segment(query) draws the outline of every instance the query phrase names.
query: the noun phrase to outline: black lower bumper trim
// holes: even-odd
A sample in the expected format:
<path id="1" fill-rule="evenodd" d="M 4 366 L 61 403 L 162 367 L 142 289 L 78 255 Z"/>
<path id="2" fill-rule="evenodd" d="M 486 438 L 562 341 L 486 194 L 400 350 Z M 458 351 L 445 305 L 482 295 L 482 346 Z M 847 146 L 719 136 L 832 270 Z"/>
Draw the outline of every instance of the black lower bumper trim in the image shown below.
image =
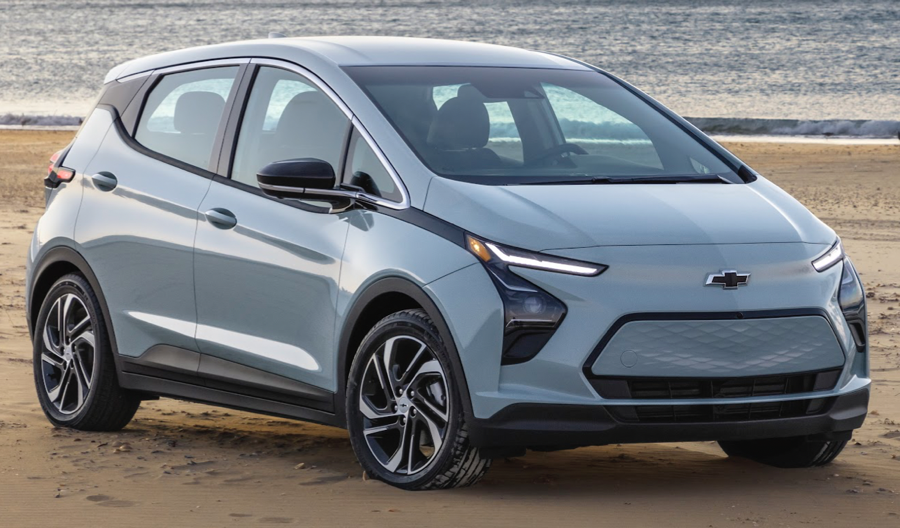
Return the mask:
<path id="1" fill-rule="evenodd" d="M 867 413 L 870 389 L 866 388 L 833 398 L 828 410 L 819 414 L 792 417 L 720 422 L 665 423 L 626 423 L 618 420 L 602 405 L 579 406 L 571 405 L 517 404 L 507 407 L 488 419 L 475 419 L 470 428 L 470 435 L 475 446 L 486 448 L 566 448 L 623 443 L 645 443 L 759 439 L 798 436 L 827 436 L 859 428 L 863 423 Z"/>

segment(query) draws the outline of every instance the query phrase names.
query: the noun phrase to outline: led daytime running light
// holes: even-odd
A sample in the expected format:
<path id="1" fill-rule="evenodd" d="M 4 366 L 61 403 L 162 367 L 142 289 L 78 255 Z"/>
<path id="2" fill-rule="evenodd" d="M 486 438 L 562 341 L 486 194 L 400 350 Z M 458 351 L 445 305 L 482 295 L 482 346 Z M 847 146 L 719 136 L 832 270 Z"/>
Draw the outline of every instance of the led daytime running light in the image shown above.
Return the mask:
<path id="1" fill-rule="evenodd" d="M 506 253 L 499 247 L 491 243 L 484 244 L 501 260 L 511 265 L 526 267 L 579 275 L 590 276 L 598 274 L 600 269 L 591 267 L 544 260 L 537 258 L 520 256 Z"/>
<path id="2" fill-rule="evenodd" d="M 595 276 L 605 271 L 606 266 L 587 263 L 562 258 L 550 257 L 517 249 L 500 246 L 494 243 L 483 241 L 467 235 L 467 247 L 473 254 L 486 263 L 496 260 L 508 265 L 583 276 Z"/>
<path id="3" fill-rule="evenodd" d="M 817 272 L 822 272 L 841 262 L 845 255 L 840 240 L 838 240 L 831 249 L 821 256 L 811 262 Z"/>

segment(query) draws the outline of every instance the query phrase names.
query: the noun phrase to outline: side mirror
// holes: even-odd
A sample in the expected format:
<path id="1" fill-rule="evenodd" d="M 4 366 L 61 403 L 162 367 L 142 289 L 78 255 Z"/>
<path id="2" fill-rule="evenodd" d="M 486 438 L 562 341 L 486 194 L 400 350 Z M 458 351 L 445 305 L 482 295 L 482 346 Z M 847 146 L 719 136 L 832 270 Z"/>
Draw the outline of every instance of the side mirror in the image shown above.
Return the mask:
<path id="1" fill-rule="evenodd" d="M 268 195 L 286 198 L 313 197 L 320 197 L 334 190 L 336 179 L 334 169 L 327 161 L 311 158 L 278 161 L 269 164 L 259 171 L 257 178 L 260 189 Z"/>

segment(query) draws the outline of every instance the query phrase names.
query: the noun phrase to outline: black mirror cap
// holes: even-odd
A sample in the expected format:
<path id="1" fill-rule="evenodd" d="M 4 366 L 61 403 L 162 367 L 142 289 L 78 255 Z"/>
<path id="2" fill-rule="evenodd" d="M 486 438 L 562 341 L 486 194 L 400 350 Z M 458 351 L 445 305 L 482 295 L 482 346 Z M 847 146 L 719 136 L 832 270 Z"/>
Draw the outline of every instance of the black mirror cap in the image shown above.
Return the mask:
<path id="1" fill-rule="evenodd" d="M 260 184 L 265 185 L 302 189 L 333 189 L 336 182 L 335 172 L 330 163 L 319 159 L 311 158 L 302 158 L 274 162 L 267 165 L 257 173 L 257 179 Z"/>

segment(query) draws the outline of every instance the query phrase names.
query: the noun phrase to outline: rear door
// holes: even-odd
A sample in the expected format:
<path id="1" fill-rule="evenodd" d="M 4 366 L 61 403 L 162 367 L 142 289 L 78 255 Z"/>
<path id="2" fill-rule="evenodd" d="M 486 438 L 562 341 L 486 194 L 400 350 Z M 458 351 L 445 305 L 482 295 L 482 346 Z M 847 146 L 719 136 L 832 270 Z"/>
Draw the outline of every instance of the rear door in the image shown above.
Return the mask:
<path id="1" fill-rule="evenodd" d="M 240 79 L 248 60 L 216 62 L 155 72 L 150 80 L 146 97 L 130 104 L 143 105 L 135 130 L 126 130 L 121 120 L 108 132 L 101 148 L 88 166 L 83 182 L 84 195 L 75 230 L 75 239 L 81 252 L 97 276 L 107 300 L 120 355 L 139 356 L 156 345 L 167 345 L 195 351 L 196 308 L 193 273 L 193 242 L 197 224 L 197 209 L 209 188 L 218 158 L 222 131 Z"/>
<path id="2" fill-rule="evenodd" d="M 234 147 L 233 167 L 221 167 L 200 207 L 201 213 L 196 236 L 195 271 L 198 322 L 197 339 L 202 354 L 200 372 L 212 386 L 226 389 L 238 383 L 242 392 L 330 411 L 334 388 L 334 326 L 341 260 L 349 225 L 346 213 L 332 214 L 314 204 L 268 197 L 258 187 L 255 174 L 270 162 L 296 158 L 317 158 L 329 162 L 339 175 L 351 126 L 350 114 L 325 85 L 299 67 L 272 61 L 254 61 L 256 70 L 242 115 L 236 112 L 225 143 Z"/>

